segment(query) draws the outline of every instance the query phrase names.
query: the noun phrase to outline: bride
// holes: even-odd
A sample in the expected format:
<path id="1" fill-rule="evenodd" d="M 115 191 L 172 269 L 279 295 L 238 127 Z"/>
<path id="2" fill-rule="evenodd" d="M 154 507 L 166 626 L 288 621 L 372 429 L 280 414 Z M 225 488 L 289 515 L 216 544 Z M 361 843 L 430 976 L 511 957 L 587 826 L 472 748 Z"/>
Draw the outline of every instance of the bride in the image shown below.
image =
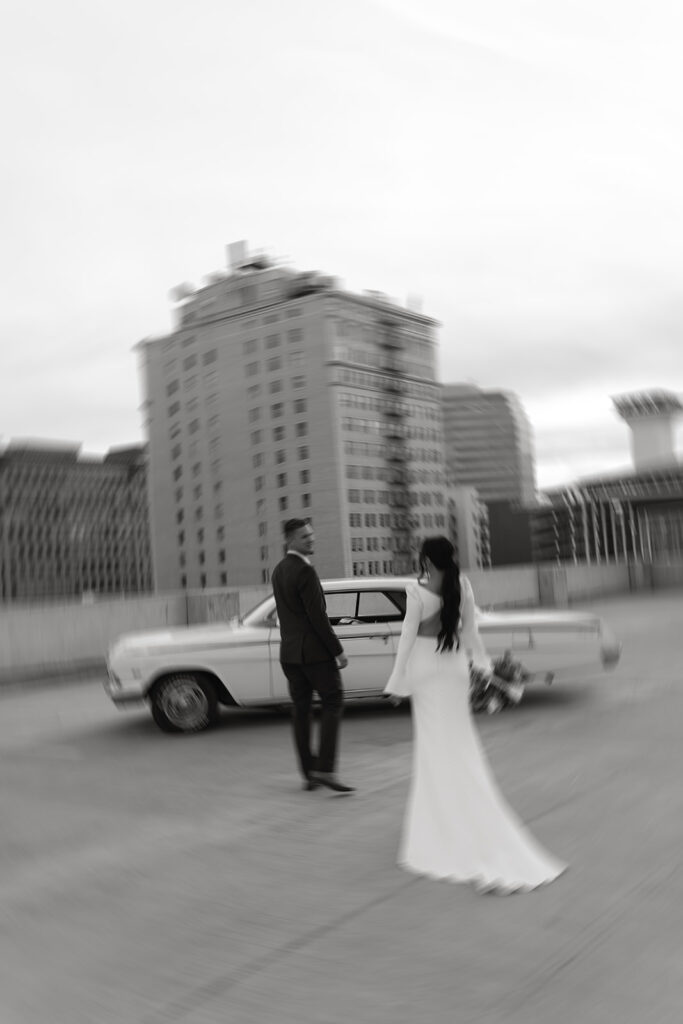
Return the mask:
<path id="1" fill-rule="evenodd" d="M 414 730 L 413 770 L 398 860 L 403 868 L 431 878 L 473 883 L 479 891 L 527 891 L 556 879 L 568 866 L 550 855 L 529 833 L 499 792 L 474 726 L 469 706 L 469 656 L 475 665 L 489 672 L 492 667 L 478 632 L 471 584 L 454 563 L 454 548 L 447 538 L 439 536 L 425 539 L 420 554 L 421 582 L 411 582 L 406 585 L 407 607 L 394 667 L 384 692 L 396 702 L 410 695 Z"/>

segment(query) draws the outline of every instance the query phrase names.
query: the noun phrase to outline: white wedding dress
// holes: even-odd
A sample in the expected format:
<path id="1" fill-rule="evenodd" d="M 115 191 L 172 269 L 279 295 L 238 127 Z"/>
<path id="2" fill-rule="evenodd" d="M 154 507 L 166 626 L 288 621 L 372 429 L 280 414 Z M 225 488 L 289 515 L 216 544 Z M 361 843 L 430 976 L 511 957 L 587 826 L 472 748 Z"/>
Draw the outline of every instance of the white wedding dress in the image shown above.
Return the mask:
<path id="1" fill-rule="evenodd" d="M 496 785 L 473 722 L 469 704 L 469 660 L 488 671 L 490 663 L 477 629 L 472 588 L 466 577 L 461 576 L 460 649 L 438 654 L 435 635 L 419 635 L 419 628 L 437 630 L 442 598 L 415 582 L 406 585 L 407 606 L 395 664 L 384 693 L 411 697 L 414 735 L 413 770 L 398 859 L 400 866 L 431 878 L 473 883 L 479 890 L 507 892 L 533 889 L 558 877 L 568 866 L 550 855 L 531 835 L 506 802 Z"/>

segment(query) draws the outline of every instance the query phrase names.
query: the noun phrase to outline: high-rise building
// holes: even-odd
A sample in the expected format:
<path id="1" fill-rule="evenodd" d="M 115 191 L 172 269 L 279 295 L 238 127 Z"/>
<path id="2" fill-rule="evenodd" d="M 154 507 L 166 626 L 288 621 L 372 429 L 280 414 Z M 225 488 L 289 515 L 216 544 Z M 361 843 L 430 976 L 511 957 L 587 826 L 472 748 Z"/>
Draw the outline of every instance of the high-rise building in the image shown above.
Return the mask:
<path id="1" fill-rule="evenodd" d="M 448 487 L 449 535 L 454 544 L 457 562 L 462 570 L 489 568 L 491 564 L 489 529 L 489 515 L 487 506 L 479 497 L 475 487 Z"/>
<path id="2" fill-rule="evenodd" d="M 140 342 L 150 456 L 149 484 L 155 573 L 160 589 L 265 583 L 283 552 L 282 524 L 291 516 L 310 518 L 316 532 L 316 566 L 322 576 L 372 575 L 413 570 L 417 538 L 447 529 L 439 387 L 435 379 L 435 320 L 402 307 L 376 291 L 354 294 L 339 287 L 335 279 L 315 273 L 298 273 L 261 256 L 249 256 L 244 243 L 230 246 L 229 270 L 214 275 L 198 290 L 185 285 L 175 291 L 177 324 L 170 334 Z"/>
<path id="3" fill-rule="evenodd" d="M 79 456 L 80 446 L 14 441 L 0 455 L 0 598 L 6 601 L 148 591 L 153 588 L 144 449 L 139 446 L 112 450 L 103 458 Z"/>
<path id="4" fill-rule="evenodd" d="M 442 388 L 443 417 L 446 464 L 449 482 L 456 486 L 474 486 L 484 501 L 510 501 L 531 505 L 536 499 L 535 461 L 530 423 L 519 398 L 511 392 L 496 390 L 483 390 L 471 384 L 445 384 Z"/>

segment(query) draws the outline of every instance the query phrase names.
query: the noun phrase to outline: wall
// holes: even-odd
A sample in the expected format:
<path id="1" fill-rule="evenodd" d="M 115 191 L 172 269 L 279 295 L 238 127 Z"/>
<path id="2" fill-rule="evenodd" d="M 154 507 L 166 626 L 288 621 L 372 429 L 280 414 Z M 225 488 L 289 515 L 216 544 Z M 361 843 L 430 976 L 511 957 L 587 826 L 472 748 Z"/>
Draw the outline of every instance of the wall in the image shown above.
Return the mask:
<path id="1" fill-rule="evenodd" d="M 490 569 L 470 570 L 465 573 L 471 583 L 477 605 L 484 609 L 494 606 L 498 608 L 513 607 L 528 607 L 538 605 L 539 599 L 538 572 L 535 566 L 526 566 L 522 567 L 502 567 Z"/>
<path id="2" fill-rule="evenodd" d="M 216 622 L 248 611 L 270 592 L 268 588 L 245 588 L 241 591 L 209 591 L 198 593 L 180 593 L 99 600 L 88 603 L 65 601 L 0 606 L 0 684 L 58 674 L 90 670 L 103 670 L 106 651 L 115 638 L 125 632 L 180 626 L 196 622 Z"/>

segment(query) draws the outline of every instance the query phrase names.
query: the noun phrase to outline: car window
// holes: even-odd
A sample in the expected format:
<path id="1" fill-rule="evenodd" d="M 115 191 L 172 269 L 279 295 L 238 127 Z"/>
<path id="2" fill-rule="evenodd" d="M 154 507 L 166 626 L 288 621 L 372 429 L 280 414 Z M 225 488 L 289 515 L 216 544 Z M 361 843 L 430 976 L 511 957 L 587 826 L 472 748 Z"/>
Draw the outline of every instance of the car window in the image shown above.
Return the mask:
<path id="1" fill-rule="evenodd" d="M 393 592 L 377 591 L 361 591 L 359 595 L 359 603 L 357 617 L 365 622 L 383 623 L 388 622 L 400 622 L 404 616 L 404 610 L 397 602 L 395 598 L 400 595 Z M 405 593 L 403 597 L 405 602 Z"/>
<path id="2" fill-rule="evenodd" d="M 350 621 L 355 620 L 357 600 L 357 591 L 350 592 L 329 592 L 325 594 L 328 618 L 333 626 L 338 625 L 346 621 Z"/>

